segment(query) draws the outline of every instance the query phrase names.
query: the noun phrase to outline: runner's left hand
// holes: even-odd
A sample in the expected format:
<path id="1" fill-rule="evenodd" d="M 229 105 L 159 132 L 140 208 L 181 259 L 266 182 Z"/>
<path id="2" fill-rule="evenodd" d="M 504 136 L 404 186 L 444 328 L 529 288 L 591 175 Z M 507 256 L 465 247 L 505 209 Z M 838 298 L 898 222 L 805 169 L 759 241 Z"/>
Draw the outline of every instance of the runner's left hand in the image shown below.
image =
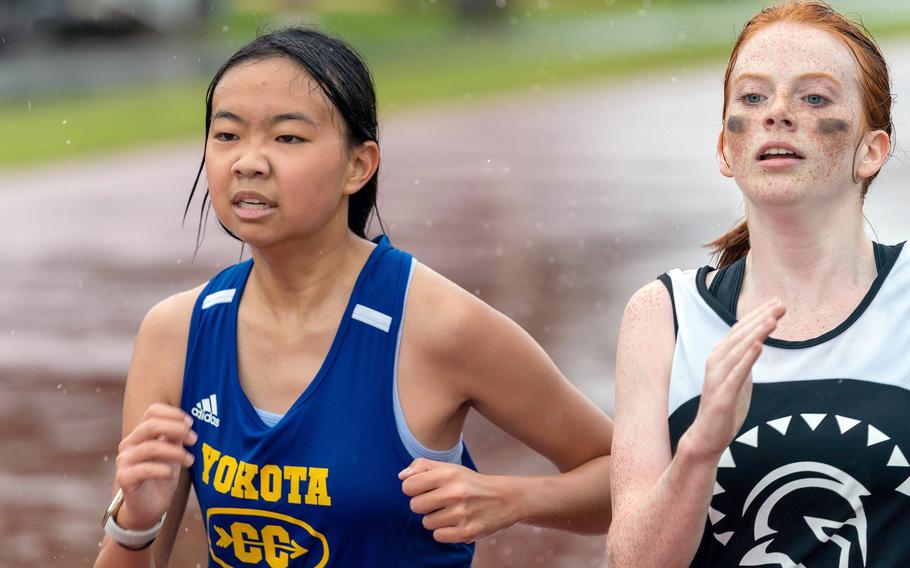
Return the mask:
<path id="1" fill-rule="evenodd" d="M 509 497 L 507 477 L 483 475 L 463 466 L 420 458 L 413 461 L 409 467 L 398 474 L 402 482 L 402 491 L 411 498 L 410 505 L 413 512 L 423 515 L 423 527 L 433 532 L 434 540 L 446 543 L 473 542 L 513 525 L 518 521 L 514 513 L 514 502 Z"/>

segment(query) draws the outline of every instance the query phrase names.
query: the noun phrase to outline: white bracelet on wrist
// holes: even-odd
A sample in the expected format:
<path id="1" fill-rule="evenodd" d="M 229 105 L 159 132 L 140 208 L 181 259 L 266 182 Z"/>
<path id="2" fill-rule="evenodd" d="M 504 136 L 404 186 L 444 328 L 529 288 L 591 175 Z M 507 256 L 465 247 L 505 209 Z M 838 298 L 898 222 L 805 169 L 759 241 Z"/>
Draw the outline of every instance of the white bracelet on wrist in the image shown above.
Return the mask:
<path id="1" fill-rule="evenodd" d="M 166 511 L 157 523 L 150 528 L 141 530 L 126 529 L 117 524 L 115 517 L 123 503 L 123 492 L 121 488 L 114 497 L 103 518 L 103 525 L 105 534 L 124 547 L 136 550 L 142 550 L 152 543 L 160 532 L 166 518 Z"/>

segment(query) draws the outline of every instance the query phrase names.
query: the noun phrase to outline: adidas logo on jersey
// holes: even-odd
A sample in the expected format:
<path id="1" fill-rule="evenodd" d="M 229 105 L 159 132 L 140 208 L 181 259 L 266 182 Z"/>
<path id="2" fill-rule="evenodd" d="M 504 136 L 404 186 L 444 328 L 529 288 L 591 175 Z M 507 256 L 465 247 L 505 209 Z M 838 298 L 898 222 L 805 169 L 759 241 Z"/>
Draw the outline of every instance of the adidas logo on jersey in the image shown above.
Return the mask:
<path id="1" fill-rule="evenodd" d="M 218 411 L 216 394 L 213 394 L 196 403 L 196 404 L 191 410 L 191 414 L 195 417 L 217 428 L 220 424 L 220 420 L 218 416 Z"/>

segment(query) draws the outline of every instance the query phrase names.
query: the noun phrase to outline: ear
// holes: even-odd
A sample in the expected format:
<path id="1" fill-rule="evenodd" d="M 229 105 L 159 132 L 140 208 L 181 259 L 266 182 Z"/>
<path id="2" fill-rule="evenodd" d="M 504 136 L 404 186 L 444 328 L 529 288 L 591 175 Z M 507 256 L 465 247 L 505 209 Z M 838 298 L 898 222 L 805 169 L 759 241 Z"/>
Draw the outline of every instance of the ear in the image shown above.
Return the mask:
<path id="1" fill-rule="evenodd" d="M 731 178 L 734 176 L 733 171 L 726 159 L 724 146 L 725 142 L 723 129 L 719 134 L 717 144 L 716 155 L 720 173 L 726 177 Z"/>
<path id="2" fill-rule="evenodd" d="M 857 153 L 856 162 L 856 175 L 861 179 L 866 179 L 876 174 L 887 161 L 889 157 L 890 147 L 890 139 L 887 133 L 881 130 L 877 130 L 867 134 L 861 143 Z"/>
<path id="3" fill-rule="evenodd" d="M 352 195 L 361 189 L 372 177 L 378 168 L 380 160 L 380 153 L 378 145 L 375 141 L 367 141 L 350 149 L 350 159 L 348 167 L 348 176 L 345 184 L 344 195 Z"/>

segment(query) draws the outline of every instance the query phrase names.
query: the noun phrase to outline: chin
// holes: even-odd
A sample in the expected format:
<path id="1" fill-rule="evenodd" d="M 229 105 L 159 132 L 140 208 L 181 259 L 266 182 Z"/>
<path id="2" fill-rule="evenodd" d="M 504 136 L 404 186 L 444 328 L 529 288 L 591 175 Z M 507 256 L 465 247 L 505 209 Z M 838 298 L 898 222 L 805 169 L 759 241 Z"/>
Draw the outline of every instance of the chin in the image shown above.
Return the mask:
<path id="1" fill-rule="evenodd" d="M 782 177 L 778 179 L 764 179 L 757 183 L 753 181 L 748 184 L 738 183 L 744 195 L 751 204 L 758 205 L 764 205 L 776 207 L 799 204 L 804 202 L 811 196 L 812 192 L 802 184 Z"/>

